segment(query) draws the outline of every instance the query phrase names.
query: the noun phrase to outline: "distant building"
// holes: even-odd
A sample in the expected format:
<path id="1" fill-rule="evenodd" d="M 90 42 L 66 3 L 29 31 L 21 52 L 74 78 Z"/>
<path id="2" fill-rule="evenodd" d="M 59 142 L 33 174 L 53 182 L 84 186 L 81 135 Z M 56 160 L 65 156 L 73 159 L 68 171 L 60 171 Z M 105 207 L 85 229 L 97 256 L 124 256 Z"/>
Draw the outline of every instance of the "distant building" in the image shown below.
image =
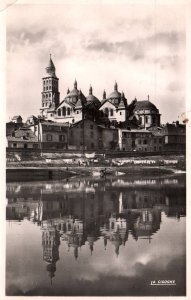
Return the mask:
<path id="1" fill-rule="evenodd" d="M 185 151 L 186 149 L 186 125 L 184 124 L 179 124 L 178 120 L 177 122 L 170 124 L 168 123 L 162 127 L 162 133 L 164 136 L 164 150 L 167 151 Z"/>
<path id="2" fill-rule="evenodd" d="M 131 123 L 131 118 L 134 116 L 140 126 L 145 129 L 155 125 L 160 126 L 160 115 L 159 111 L 154 104 L 147 100 L 140 101 L 134 100 L 128 105 L 127 100 L 123 92 L 119 92 L 117 82 L 115 82 L 113 91 L 106 98 L 106 91 L 103 92 L 103 98 L 101 101 L 94 95 L 92 85 L 89 89 L 89 95 L 85 96 L 82 91 L 78 88 L 76 79 L 72 90 L 68 89 L 66 95 L 60 103 L 60 95 L 58 85 L 58 79 L 55 73 L 56 69 L 50 55 L 49 65 L 46 68 L 46 76 L 42 78 L 43 82 L 42 97 L 41 115 L 48 119 L 58 122 L 68 122 L 69 124 L 73 124 L 87 118 L 96 121 L 100 124 L 108 126 L 112 125 L 117 127 L 122 124 L 125 126 L 125 122 L 128 121 Z"/>
<path id="3" fill-rule="evenodd" d="M 123 151 L 130 151 L 149 152 L 162 151 L 164 148 L 164 137 L 161 135 L 157 135 L 157 134 L 145 129 L 133 130 L 118 129 L 119 137 L 119 149 Z"/>
<path id="4" fill-rule="evenodd" d="M 22 123 L 22 117 L 19 115 L 14 116 L 11 120 L 11 121 L 15 123 L 20 124 Z"/>
<path id="5" fill-rule="evenodd" d="M 89 150 L 93 151 L 98 150 L 113 150 L 117 148 L 118 148 L 118 133 L 116 128 L 106 128 L 89 119 L 85 119 L 78 122 L 71 126 L 69 130 L 70 132 L 69 144 L 72 149 L 81 150 Z"/>
<path id="6" fill-rule="evenodd" d="M 134 112 L 135 114 L 141 122 L 140 126 L 146 129 L 152 126 L 160 126 L 160 115 L 159 111 L 154 104 L 149 101 L 149 97 L 148 95 L 148 100 L 136 101 Z"/>
<path id="7" fill-rule="evenodd" d="M 59 150 L 68 149 L 68 141 L 69 125 L 66 123 L 62 123 L 50 122 L 42 121 L 44 122 L 39 122 L 39 123 L 30 127 L 31 129 L 34 133 L 40 143 L 40 147 L 43 149 L 55 150 Z"/>
<path id="8" fill-rule="evenodd" d="M 31 129 L 27 127 L 23 127 L 14 131 L 9 135 L 7 137 L 7 146 L 10 148 L 16 148 L 33 149 L 37 149 L 40 147 L 38 138 L 35 135 Z"/>
<path id="9" fill-rule="evenodd" d="M 59 80 L 56 75 L 55 70 L 56 72 L 56 69 L 50 55 L 50 58 L 48 66 L 46 68 L 46 73 L 42 80 L 43 80 L 42 102 L 42 105 L 40 110 L 42 115 L 48 118 L 49 118 L 53 117 L 56 107 L 58 107 L 60 99 L 59 86 Z"/>
<path id="10" fill-rule="evenodd" d="M 31 125 L 39 123 L 38 122 L 38 118 L 33 115 L 32 115 L 28 117 L 26 123 L 27 125 Z"/>

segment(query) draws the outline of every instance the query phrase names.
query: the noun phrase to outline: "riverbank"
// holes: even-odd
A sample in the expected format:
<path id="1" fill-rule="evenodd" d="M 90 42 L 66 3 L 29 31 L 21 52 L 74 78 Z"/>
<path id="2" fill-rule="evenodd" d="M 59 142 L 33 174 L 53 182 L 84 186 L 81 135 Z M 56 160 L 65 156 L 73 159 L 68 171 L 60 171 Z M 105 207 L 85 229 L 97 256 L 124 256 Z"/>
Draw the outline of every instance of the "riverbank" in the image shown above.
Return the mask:
<path id="1" fill-rule="evenodd" d="M 108 166 L 110 167 L 100 166 L 96 167 L 88 166 L 85 167 L 83 166 L 63 167 L 53 166 L 45 168 L 39 167 L 38 166 L 34 167 L 21 166 L 17 167 L 11 167 L 9 166 L 6 171 L 7 182 L 26 181 L 54 180 L 69 178 L 76 176 L 82 177 L 87 176 L 93 177 L 108 176 L 120 176 L 118 177 L 130 175 L 151 176 L 161 176 L 184 172 L 183 170 L 176 169 L 175 167 L 157 166 L 159 167 L 153 166 Z"/>

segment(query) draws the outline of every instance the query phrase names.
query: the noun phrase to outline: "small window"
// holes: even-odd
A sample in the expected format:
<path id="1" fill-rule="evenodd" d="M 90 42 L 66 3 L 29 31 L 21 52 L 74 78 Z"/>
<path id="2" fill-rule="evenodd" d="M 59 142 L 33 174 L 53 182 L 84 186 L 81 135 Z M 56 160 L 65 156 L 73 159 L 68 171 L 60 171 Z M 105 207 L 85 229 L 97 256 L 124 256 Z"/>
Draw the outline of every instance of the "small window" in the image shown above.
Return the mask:
<path id="1" fill-rule="evenodd" d="M 159 143 L 161 144 L 162 143 L 162 139 L 160 137 L 159 139 Z"/>
<path id="2" fill-rule="evenodd" d="M 65 135 L 59 135 L 59 141 L 61 142 L 65 141 Z"/>
<path id="3" fill-rule="evenodd" d="M 122 115 L 122 112 L 120 112 L 120 115 Z"/>
<path id="4" fill-rule="evenodd" d="M 16 148 L 17 148 L 17 143 L 13 143 L 13 147 Z"/>
<path id="5" fill-rule="evenodd" d="M 146 116 L 145 119 L 145 123 L 148 123 L 148 116 Z"/>
<path id="6" fill-rule="evenodd" d="M 70 108 L 68 106 L 67 110 L 67 114 L 70 115 Z"/>
<path id="7" fill-rule="evenodd" d="M 113 116 L 113 109 L 110 109 L 110 116 Z"/>
<path id="8" fill-rule="evenodd" d="M 48 141 L 52 141 L 52 135 L 51 134 L 47 134 L 46 139 Z"/>
<path id="9" fill-rule="evenodd" d="M 145 139 L 143 142 L 143 144 L 147 144 L 147 140 Z"/>

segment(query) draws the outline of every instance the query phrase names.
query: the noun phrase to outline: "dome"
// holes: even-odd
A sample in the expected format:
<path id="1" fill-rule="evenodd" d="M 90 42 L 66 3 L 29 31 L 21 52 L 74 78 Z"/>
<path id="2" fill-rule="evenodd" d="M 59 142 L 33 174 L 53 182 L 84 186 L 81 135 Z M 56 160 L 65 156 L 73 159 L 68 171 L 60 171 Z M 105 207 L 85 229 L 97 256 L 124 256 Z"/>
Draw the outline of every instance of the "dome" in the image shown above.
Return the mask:
<path id="1" fill-rule="evenodd" d="M 152 110 L 156 112 L 158 112 L 158 110 L 155 105 L 148 100 L 143 100 L 141 101 L 137 101 L 135 105 L 135 111 L 140 110 Z"/>
<path id="2" fill-rule="evenodd" d="M 113 102 L 117 105 L 119 105 L 121 98 L 121 94 L 122 93 L 118 92 L 118 87 L 117 82 L 115 82 L 114 87 L 114 91 L 109 95 L 107 99 L 110 100 L 111 100 L 112 104 Z"/>
<path id="3" fill-rule="evenodd" d="M 92 92 L 93 92 L 92 86 L 90 86 L 89 93 L 89 94 L 86 98 L 87 104 L 93 103 L 98 106 L 102 105 L 101 104 L 98 98 L 94 96 Z"/>
<path id="4" fill-rule="evenodd" d="M 114 99 L 119 98 L 120 100 L 121 96 L 121 93 L 117 91 L 113 91 L 108 97 L 108 99 Z"/>
<path id="5" fill-rule="evenodd" d="M 78 100 L 80 98 L 83 102 L 85 99 L 85 97 L 81 91 L 82 90 L 78 90 L 77 87 L 77 82 L 75 79 L 74 86 L 74 87 L 72 91 L 69 91 L 68 89 L 65 99 L 66 100 L 71 103 L 75 104 Z"/>

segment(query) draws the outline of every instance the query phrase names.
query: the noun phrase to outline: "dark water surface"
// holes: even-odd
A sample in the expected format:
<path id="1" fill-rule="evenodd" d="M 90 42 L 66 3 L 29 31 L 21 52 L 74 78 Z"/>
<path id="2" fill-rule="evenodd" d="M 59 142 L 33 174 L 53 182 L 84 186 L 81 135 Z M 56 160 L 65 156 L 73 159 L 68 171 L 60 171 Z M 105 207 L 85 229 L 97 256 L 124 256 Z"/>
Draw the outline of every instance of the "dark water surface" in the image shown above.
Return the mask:
<path id="1" fill-rule="evenodd" d="M 6 295 L 20 295 L 99 296 L 120 296 L 185 295 L 186 252 L 185 242 L 186 208 L 185 175 L 160 178 L 120 178 L 92 179 L 79 178 L 54 182 L 7 183 L 7 207 L 6 214 L 7 222 Z M 153 280 L 158 284 L 162 280 L 175 280 L 175 285 L 150 285 Z"/>

